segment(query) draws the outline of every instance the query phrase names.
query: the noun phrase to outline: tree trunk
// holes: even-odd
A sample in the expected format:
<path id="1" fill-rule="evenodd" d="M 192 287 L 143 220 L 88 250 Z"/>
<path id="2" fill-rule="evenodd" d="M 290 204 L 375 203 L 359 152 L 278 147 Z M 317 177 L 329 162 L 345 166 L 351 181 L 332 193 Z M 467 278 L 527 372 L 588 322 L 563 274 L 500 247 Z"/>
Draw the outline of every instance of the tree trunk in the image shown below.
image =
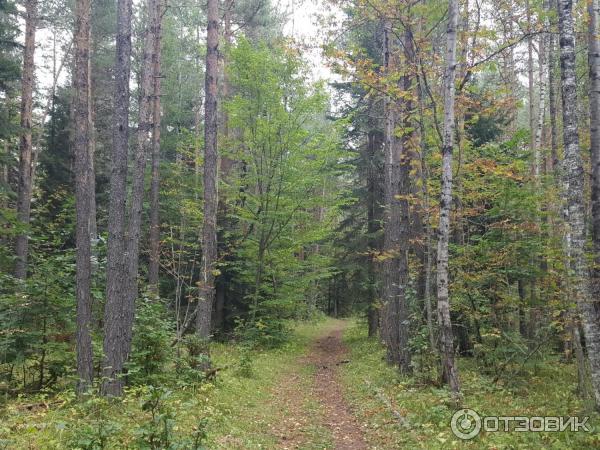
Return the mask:
<path id="1" fill-rule="evenodd" d="M 425 120 L 424 115 L 423 88 L 420 76 L 417 81 L 417 92 L 420 138 L 421 151 L 420 155 L 421 173 L 421 185 L 424 217 L 425 247 L 426 256 L 424 269 L 425 273 L 424 300 L 429 341 L 432 352 L 436 347 L 433 312 L 431 297 L 432 286 L 433 258 L 434 254 L 430 206 L 428 183 L 428 174 L 426 158 L 427 149 Z"/>
<path id="2" fill-rule="evenodd" d="M 529 0 L 526 0 L 525 4 L 527 19 L 527 31 L 528 35 L 527 39 L 528 59 L 527 64 L 528 86 L 528 110 L 530 134 L 530 148 L 533 156 L 532 171 L 536 176 L 536 179 L 539 169 L 537 163 L 539 159 L 538 155 L 539 150 L 536 146 L 536 126 L 534 102 L 534 73 L 533 50 L 532 24 L 531 9 Z"/>
<path id="3" fill-rule="evenodd" d="M 95 247 L 98 240 L 97 219 L 97 210 L 95 194 L 95 189 L 96 185 L 95 178 L 95 147 L 96 143 L 95 122 L 95 116 L 93 104 L 92 67 L 91 61 L 93 56 L 92 55 L 91 6 L 90 7 L 90 28 L 88 59 L 87 76 L 88 74 L 87 91 L 88 98 L 87 102 L 88 112 L 87 116 L 88 120 L 88 142 L 89 164 L 88 170 L 90 171 L 89 186 L 90 194 L 89 198 L 90 202 L 89 225 L 88 228 L 91 241 L 93 258 L 96 262 L 92 267 L 93 272 L 97 263 L 97 258 L 95 254 Z"/>
<path id="4" fill-rule="evenodd" d="M 126 263 L 127 277 L 123 312 L 124 324 L 123 347 L 126 361 L 131 349 L 132 335 L 135 316 L 135 304 L 138 292 L 139 250 L 144 193 L 144 188 L 146 161 L 152 142 L 153 131 L 152 126 L 152 111 L 154 92 L 154 71 L 155 35 L 159 29 L 160 13 L 160 0 L 147 0 L 146 7 L 148 15 L 144 38 L 144 44 L 141 71 L 139 111 L 136 148 L 134 154 L 131 195 L 129 209 L 126 251 Z"/>
<path id="5" fill-rule="evenodd" d="M 562 103 L 563 107 L 564 179 L 564 192 L 567 202 L 567 254 L 569 258 L 569 274 L 572 278 L 572 292 L 581 316 L 591 369 L 594 394 L 597 407 L 600 407 L 600 324 L 598 312 L 598 304 L 591 295 L 588 268 L 585 253 L 585 245 L 584 202 L 583 198 L 584 186 L 584 174 L 579 145 L 577 119 L 577 86 L 575 66 L 575 37 L 572 10 L 572 0 L 558 0 L 558 6 Z"/>
<path id="6" fill-rule="evenodd" d="M 122 394 L 123 380 L 121 376 L 123 366 L 129 354 L 125 344 L 126 337 L 125 300 L 128 276 L 125 258 L 125 235 L 126 188 L 129 132 L 129 103 L 130 95 L 129 82 L 131 63 L 131 30 L 132 0 L 118 0 L 117 13 L 116 57 L 115 68 L 115 102 L 113 142 L 113 149 L 111 157 L 111 171 L 109 204 L 106 301 L 104 319 L 105 326 L 103 347 L 105 358 L 103 373 L 105 380 L 102 387 L 102 394 L 109 396 L 118 396 Z"/>
<path id="7" fill-rule="evenodd" d="M 379 309 L 377 303 L 377 298 L 375 262 L 375 253 L 378 249 L 376 234 L 379 229 L 379 199 L 377 194 L 378 190 L 376 162 L 377 158 L 376 154 L 380 147 L 381 142 L 376 131 L 370 130 L 367 136 L 367 153 L 366 157 L 367 171 L 367 193 L 368 197 L 367 202 L 367 226 L 369 246 L 368 267 L 368 336 L 376 336 L 379 326 Z"/>
<path id="8" fill-rule="evenodd" d="M 401 140 L 395 134 L 398 123 L 398 105 L 391 95 L 386 95 L 384 106 L 385 128 L 385 202 L 386 208 L 384 222 L 384 250 L 385 258 L 383 270 L 383 297 L 384 301 L 382 331 L 382 336 L 386 344 L 388 361 L 398 366 L 401 371 L 406 373 L 410 371 L 410 355 L 408 347 L 408 315 L 406 303 L 406 289 L 408 281 L 408 230 L 406 226 L 409 220 L 407 183 L 409 158 Z M 397 68 L 397 48 L 392 43 L 393 35 L 391 22 L 386 21 L 384 31 L 384 68 L 387 76 L 392 76 Z"/>
<path id="9" fill-rule="evenodd" d="M 225 10 L 223 16 L 224 21 L 223 34 L 224 42 L 227 47 L 231 46 L 233 41 L 232 22 L 232 16 L 235 5 L 235 0 L 225 0 L 224 3 Z M 227 67 L 226 52 L 220 52 L 217 54 L 221 57 L 222 83 L 221 89 L 222 99 L 228 99 L 230 95 L 230 85 L 227 72 Z M 234 160 L 229 156 L 222 154 L 220 158 L 219 171 L 221 179 L 227 181 L 230 173 L 234 166 Z M 225 141 L 229 138 L 230 133 L 228 112 L 222 108 L 222 131 Z M 221 206 L 224 218 L 226 213 L 225 208 L 225 202 Z"/>
<path id="10" fill-rule="evenodd" d="M 203 180 L 204 186 L 204 211 L 202 237 L 201 277 L 196 318 L 196 332 L 200 337 L 208 338 L 211 330 L 211 318 L 214 293 L 215 266 L 217 255 L 216 221 L 218 203 L 217 174 L 218 155 L 217 150 L 217 133 L 218 121 L 217 98 L 218 56 L 218 23 L 219 19 L 218 0 L 208 0 L 207 17 L 207 44 L 205 90 L 205 143 L 204 176 Z"/>
<path id="11" fill-rule="evenodd" d="M 30 213 L 33 183 L 32 115 L 33 102 L 34 72 L 35 67 L 34 58 L 37 21 L 37 0 L 25 0 L 25 41 L 23 57 L 22 90 L 21 97 L 20 122 L 21 130 L 19 168 L 17 208 L 17 217 L 19 221 L 26 229 L 16 237 L 15 250 L 16 255 L 15 276 L 21 279 L 25 279 L 27 274 L 28 244 L 28 228 L 30 221 Z"/>
<path id="12" fill-rule="evenodd" d="M 150 249 L 149 276 L 148 274 L 150 288 L 154 291 L 155 295 L 159 296 L 159 271 L 160 249 L 159 195 L 160 187 L 160 143 L 161 121 L 161 30 L 163 11 L 162 0 L 157 1 L 158 16 L 156 25 L 157 27 L 154 31 L 153 74 L 153 91 L 152 160 L 152 168 L 150 202 L 150 220 L 149 243 Z"/>
<path id="13" fill-rule="evenodd" d="M 542 172 L 542 162 L 541 153 L 546 107 L 546 38 L 546 33 L 540 34 L 540 39 L 538 53 L 539 75 L 539 91 L 538 114 L 535 131 L 534 172 L 536 183 L 539 183 L 540 176 Z M 547 21 L 545 21 L 545 28 L 547 25 Z"/>
<path id="14" fill-rule="evenodd" d="M 444 122 L 442 152 L 442 171 L 439 226 L 438 231 L 437 277 L 438 313 L 440 344 L 440 350 L 442 361 L 443 377 L 456 397 L 460 391 L 458 372 L 455 366 L 453 336 L 450 312 L 448 286 L 449 282 L 448 263 L 448 248 L 450 228 L 450 213 L 452 202 L 452 157 L 454 141 L 454 117 L 456 54 L 456 48 L 458 17 L 458 0 L 449 0 L 449 7 L 447 31 L 447 43 L 444 80 Z"/>
<path id="15" fill-rule="evenodd" d="M 91 237 L 90 232 L 91 212 L 91 199 L 94 194 L 92 179 L 94 175 L 91 161 L 90 142 L 90 125 L 89 84 L 90 30 L 91 4 L 90 0 L 77 0 L 75 7 L 75 66 L 73 83 L 75 88 L 74 111 L 74 140 L 76 216 L 76 287 L 77 309 L 77 335 L 76 339 L 78 384 L 77 389 L 79 393 L 85 392 L 91 384 L 93 375 L 93 353 L 91 335 L 92 314 L 91 289 Z"/>
<path id="16" fill-rule="evenodd" d="M 594 395 L 597 407 L 600 407 L 600 268 L 600 28 L 600 0 L 588 0 L 589 27 L 588 60 L 589 66 L 590 88 L 589 98 L 590 104 L 590 137 L 592 176 L 591 196 L 592 204 L 592 237 L 594 253 L 594 261 L 592 275 L 591 291 L 582 311 L 583 326 L 590 363 Z M 583 180 L 579 180 L 581 188 L 583 188 Z"/>
<path id="17" fill-rule="evenodd" d="M 554 177 L 554 181 L 557 182 L 556 172 L 559 166 L 558 151 L 558 128 L 556 120 L 557 114 L 557 102 L 555 77 L 556 59 L 556 37 L 554 32 L 549 32 L 549 36 L 548 43 L 549 47 L 548 52 L 548 93 L 549 109 L 550 125 L 551 141 L 550 170 Z M 552 5 L 555 0 L 547 0 L 547 8 L 549 12 L 552 8 Z"/>

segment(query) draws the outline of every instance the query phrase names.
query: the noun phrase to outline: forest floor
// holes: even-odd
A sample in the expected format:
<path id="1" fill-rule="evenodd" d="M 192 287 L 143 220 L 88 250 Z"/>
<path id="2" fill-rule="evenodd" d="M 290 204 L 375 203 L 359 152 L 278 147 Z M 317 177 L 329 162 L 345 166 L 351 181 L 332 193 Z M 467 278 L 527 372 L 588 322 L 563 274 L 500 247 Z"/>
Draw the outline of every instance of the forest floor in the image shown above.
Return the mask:
<path id="1" fill-rule="evenodd" d="M 439 386 L 425 368 L 426 360 L 415 358 L 421 369 L 415 377 L 404 377 L 385 363 L 384 350 L 378 340 L 366 337 L 366 325 L 356 321 L 328 319 L 295 325 L 288 343 L 274 349 L 250 349 L 242 344 L 213 343 L 212 354 L 214 365 L 221 368 L 215 381 L 199 384 L 185 380 L 183 375 L 174 371 L 155 381 L 160 390 L 146 385 L 130 388 L 123 399 L 112 401 L 93 396 L 81 403 L 68 389 L 0 401 L 0 449 L 136 449 L 157 448 L 341 450 L 370 449 L 374 450 L 471 448 L 476 449 L 509 449 L 532 448 L 573 449 L 600 448 L 600 421 L 597 414 L 588 413 L 576 395 L 576 375 L 572 366 L 551 355 L 522 371 L 495 381 L 489 367 L 480 366 L 472 359 L 460 358 L 459 363 L 465 405 L 483 415 L 546 416 L 589 415 L 594 432 L 528 433 L 505 432 L 483 433 L 467 442 L 453 436 L 449 423 L 455 409 L 445 388 Z M 204 447 L 192 447 L 193 440 L 202 441 Z M 158 405 L 153 412 L 149 407 L 153 402 Z"/>

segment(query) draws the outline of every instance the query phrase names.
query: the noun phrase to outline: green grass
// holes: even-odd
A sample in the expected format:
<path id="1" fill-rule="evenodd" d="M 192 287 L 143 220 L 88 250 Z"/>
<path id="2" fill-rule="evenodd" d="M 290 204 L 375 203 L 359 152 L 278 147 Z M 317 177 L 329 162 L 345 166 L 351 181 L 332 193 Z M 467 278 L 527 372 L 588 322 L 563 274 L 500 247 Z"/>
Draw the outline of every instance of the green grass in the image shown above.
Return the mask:
<path id="1" fill-rule="evenodd" d="M 453 435 L 450 426 L 450 420 L 455 410 L 446 389 L 416 383 L 414 378 L 403 378 L 384 362 L 384 350 L 376 339 L 369 339 L 366 335 L 366 327 L 361 324 L 356 324 L 345 332 L 344 340 L 351 350 L 351 363 L 342 367 L 342 377 L 347 397 L 362 422 L 367 425 L 367 440 L 373 448 L 383 449 L 402 448 L 446 449 L 451 448 L 495 449 L 527 449 L 536 448 L 575 449 L 600 448 L 600 421 L 597 414 L 592 415 L 589 422 L 593 428 L 592 432 L 564 432 L 560 433 L 506 432 L 484 433 L 469 441 L 460 440 Z M 553 358 L 543 362 L 537 370 L 526 378 L 510 380 L 503 385 L 493 383 L 491 378 L 482 375 L 472 359 L 463 358 L 458 361 L 464 398 L 463 406 L 473 409 L 483 416 L 586 416 L 582 403 L 575 394 L 576 378 L 574 368 Z M 403 427 L 390 409 L 396 410 L 406 418 L 408 425 Z"/>
<path id="2" fill-rule="evenodd" d="M 238 345 L 214 343 L 211 352 L 215 367 L 226 367 L 219 373 L 216 382 L 172 388 L 165 400 L 163 410 L 171 416 L 172 441 L 184 446 L 172 448 L 188 448 L 195 433 L 206 432 L 206 448 L 273 449 L 279 438 L 274 431 L 281 421 L 282 411 L 273 390 L 284 377 L 296 373 L 299 377 L 298 392 L 303 394 L 302 411 L 308 419 L 302 426 L 311 443 L 307 448 L 324 448 L 329 441 L 329 435 L 321 424 L 319 405 L 309 394 L 313 368 L 302 364 L 302 358 L 314 336 L 327 326 L 327 321 L 314 324 L 302 324 L 295 327 L 292 337 L 288 343 L 277 349 L 249 352 Z M 24 397 L 9 401 L 0 410 L 0 448 L 17 449 L 41 449 L 102 448 L 96 443 L 105 438 L 105 448 L 148 448 L 141 443 L 144 430 L 152 429 L 151 413 L 142 407 L 149 395 L 149 386 L 130 388 L 123 400 L 108 401 L 94 396 L 85 402 L 76 401 L 73 391 L 65 391 L 57 395 L 40 395 Z M 251 374 L 239 374 L 239 363 L 244 357 L 250 360 Z"/>

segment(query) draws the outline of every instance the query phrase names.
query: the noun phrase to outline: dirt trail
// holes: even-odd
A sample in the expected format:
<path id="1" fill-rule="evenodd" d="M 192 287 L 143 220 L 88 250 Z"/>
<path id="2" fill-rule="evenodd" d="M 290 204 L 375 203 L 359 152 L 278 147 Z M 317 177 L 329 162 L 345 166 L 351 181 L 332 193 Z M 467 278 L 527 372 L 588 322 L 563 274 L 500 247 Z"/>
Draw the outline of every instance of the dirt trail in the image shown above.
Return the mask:
<path id="1" fill-rule="evenodd" d="M 342 341 L 342 334 L 347 324 L 342 321 L 336 321 L 312 344 L 306 356 L 301 360 L 301 364 L 314 366 L 316 371 L 306 387 L 297 376 L 290 377 L 282 382 L 274 393 L 283 406 L 281 422 L 276 427 L 281 449 L 296 449 L 317 448 L 343 450 L 361 450 L 369 448 L 365 441 L 361 427 L 345 401 L 340 383 L 338 370 L 340 365 L 348 363 L 347 356 L 348 352 Z M 311 441 L 310 430 L 310 422 L 315 420 L 322 421 L 319 425 L 325 428 L 330 436 L 331 445 L 322 447 Z M 318 417 L 311 417 L 306 408 L 307 399 L 315 401 L 319 406 Z"/>

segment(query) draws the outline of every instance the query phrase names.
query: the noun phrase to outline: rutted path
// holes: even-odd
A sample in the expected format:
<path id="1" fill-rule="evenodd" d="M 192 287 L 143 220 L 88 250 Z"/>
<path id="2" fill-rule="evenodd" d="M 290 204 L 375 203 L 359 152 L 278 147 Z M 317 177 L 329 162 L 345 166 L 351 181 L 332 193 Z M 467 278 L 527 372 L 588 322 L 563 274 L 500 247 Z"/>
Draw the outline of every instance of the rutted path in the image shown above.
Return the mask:
<path id="1" fill-rule="evenodd" d="M 299 362 L 298 367 L 313 367 L 313 373 L 309 374 L 300 370 L 284 378 L 274 391 L 275 403 L 274 407 L 280 407 L 282 412 L 281 421 L 273 426 L 272 430 L 279 440 L 279 449 L 318 449 L 357 450 L 368 449 L 361 427 L 344 398 L 338 371 L 340 365 L 347 363 L 347 350 L 342 341 L 342 334 L 348 324 L 343 321 L 336 321 L 331 323 L 311 345 L 307 354 Z M 322 436 L 323 430 L 327 435 L 326 443 L 315 442 L 315 436 Z M 322 429 L 320 434 L 318 428 Z"/>

